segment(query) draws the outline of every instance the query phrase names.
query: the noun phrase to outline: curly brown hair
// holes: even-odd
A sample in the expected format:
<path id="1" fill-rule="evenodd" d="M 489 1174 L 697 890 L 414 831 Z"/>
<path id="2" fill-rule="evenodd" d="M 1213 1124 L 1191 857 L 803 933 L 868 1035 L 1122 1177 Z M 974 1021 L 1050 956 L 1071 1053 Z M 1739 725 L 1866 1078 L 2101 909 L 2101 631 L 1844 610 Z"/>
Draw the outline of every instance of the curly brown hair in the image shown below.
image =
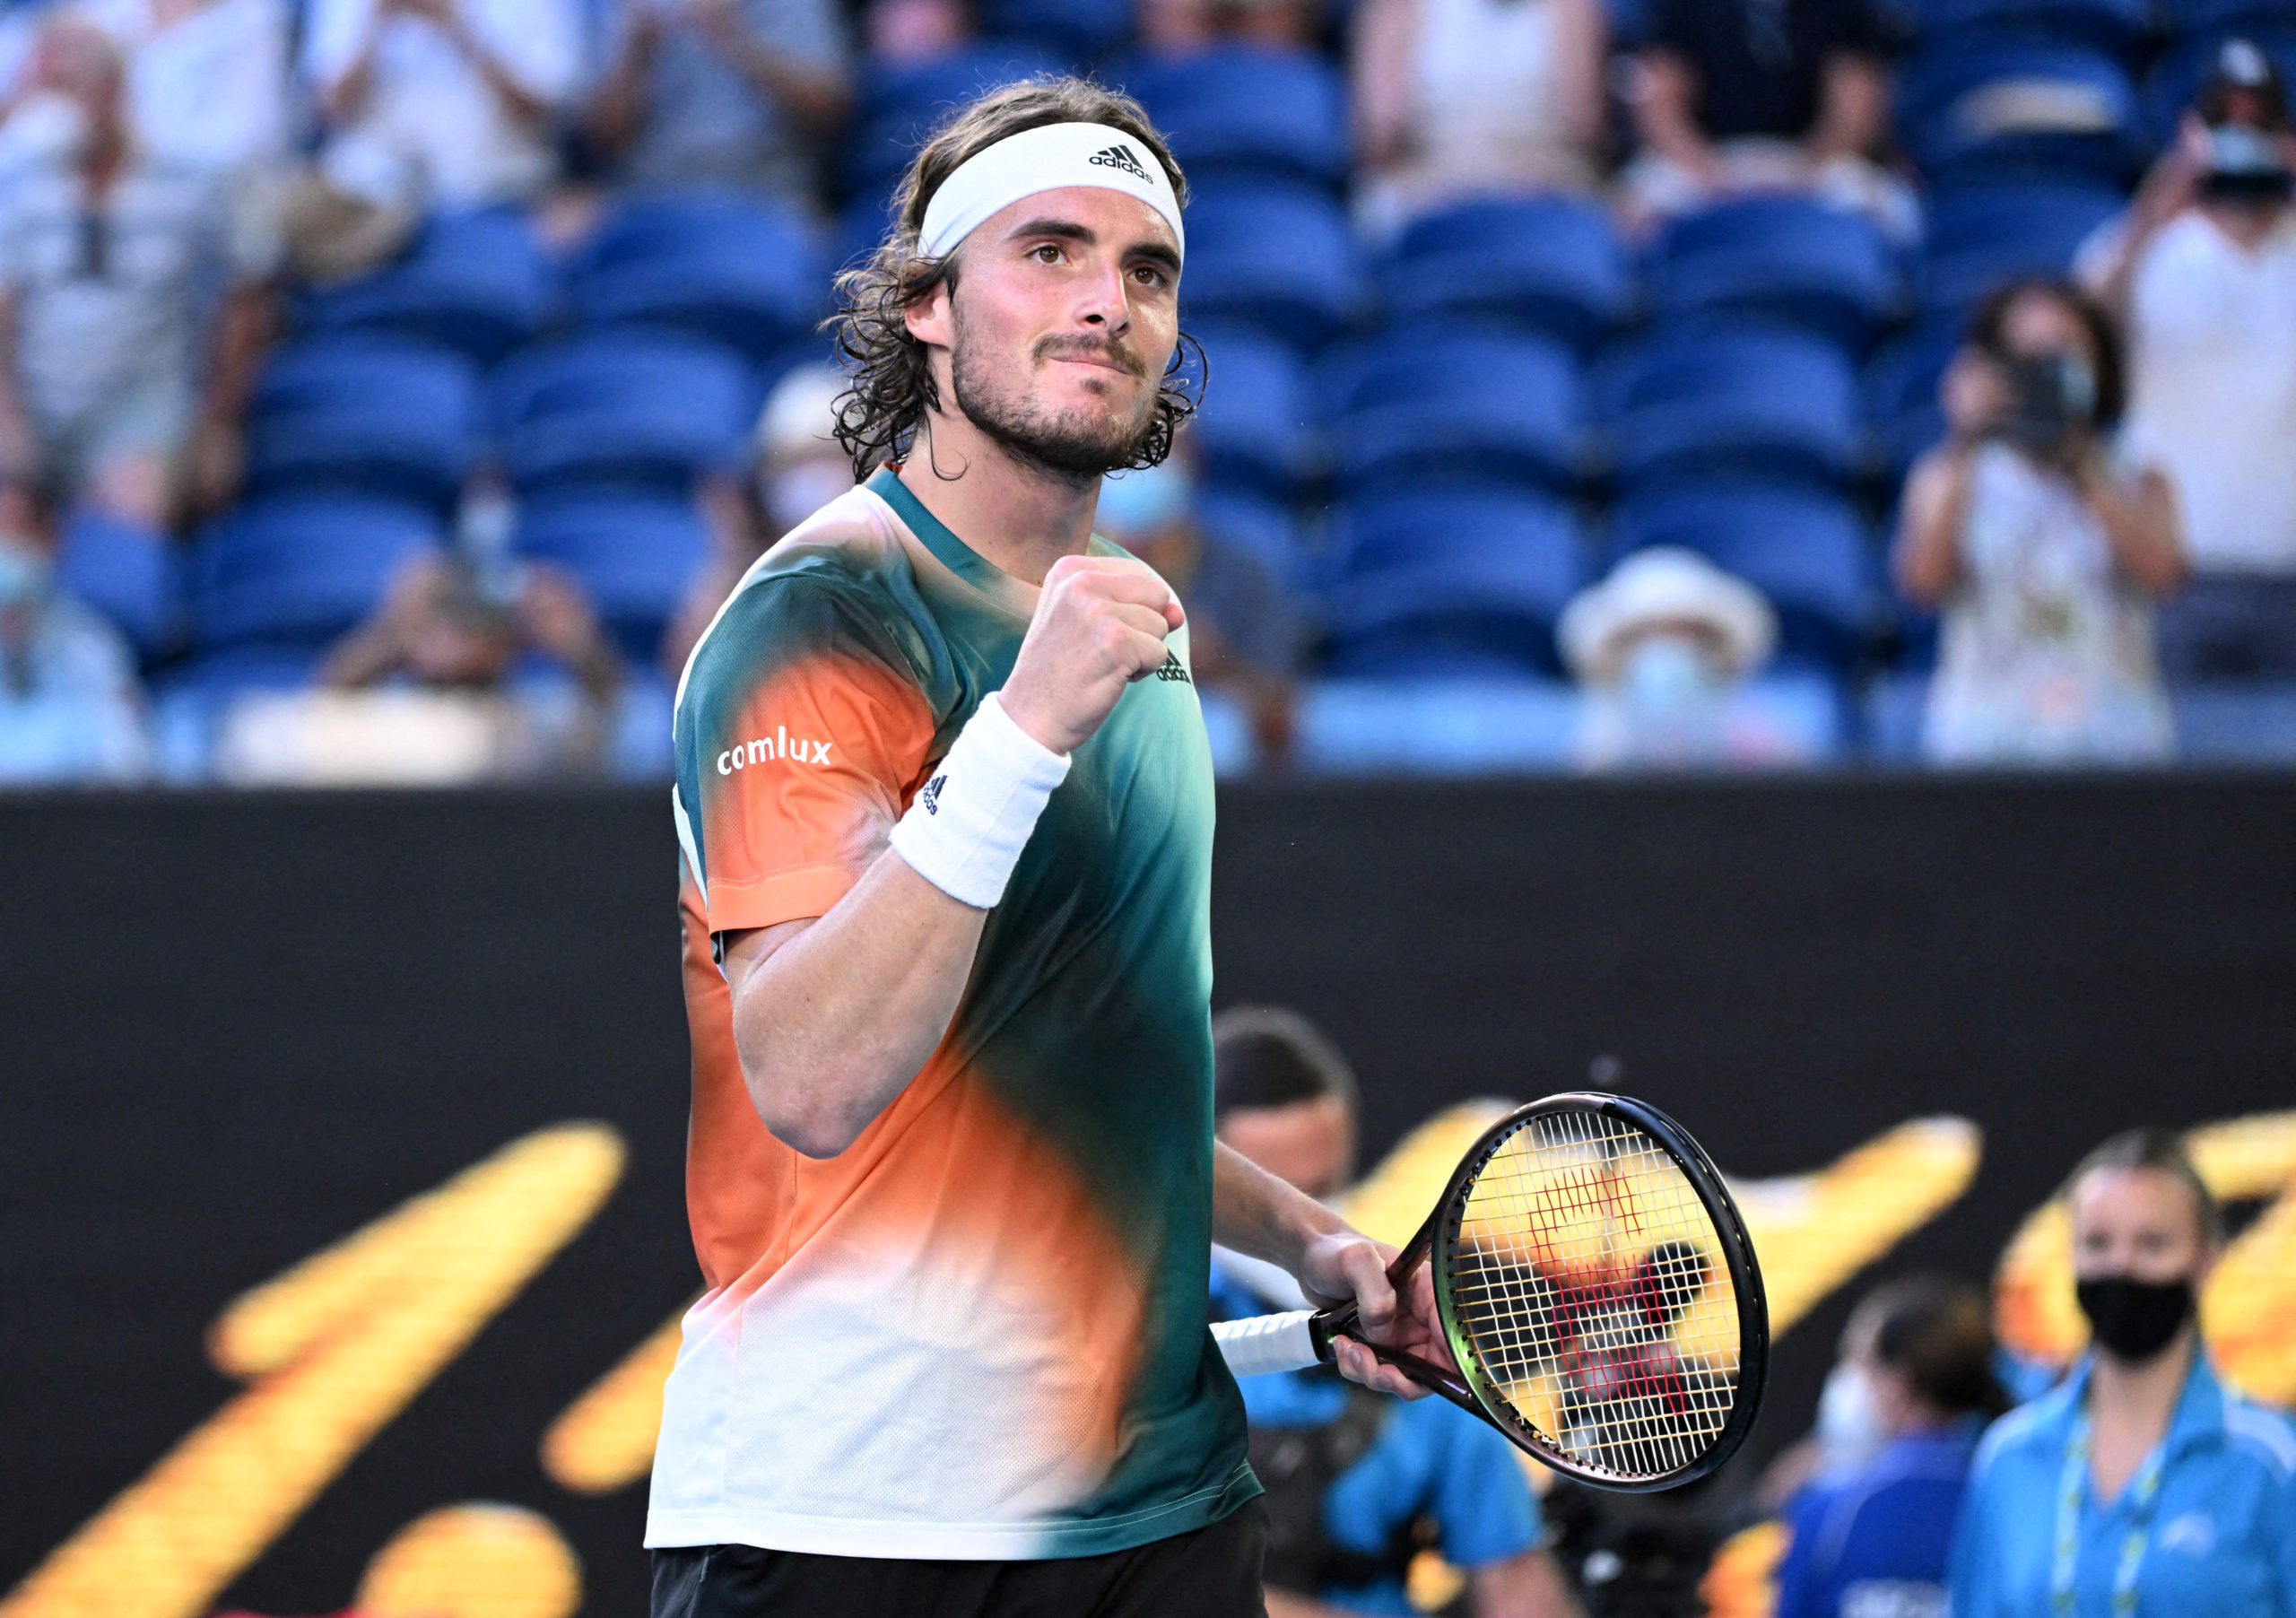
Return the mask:
<path id="1" fill-rule="evenodd" d="M 961 248 L 940 258 L 918 251 L 923 218 L 934 195 L 961 163 L 1001 140 L 1037 126 L 1075 122 L 1110 125 L 1140 141 L 1161 163 L 1183 206 L 1188 196 L 1182 172 L 1138 101 L 1083 77 L 1047 74 L 992 91 L 954 113 L 926 141 L 893 195 L 893 227 L 868 260 L 837 275 L 839 310 L 826 323 L 852 385 L 839 399 L 835 437 L 851 458 L 857 480 L 905 457 L 919 427 L 940 402 L 927 347 L 908 331 L 905 315 L 942 286 L 955 289 Z M 1153 466 L 1169 456 L 1176 431 L 1201 402 L 1202 350 L 1184 332 L 1164 374 L 1152 420 L 1126 469 Z M 1188 349 L 1196 349 L 1197 384 L 1190 390 L 1182 361 Z"/>

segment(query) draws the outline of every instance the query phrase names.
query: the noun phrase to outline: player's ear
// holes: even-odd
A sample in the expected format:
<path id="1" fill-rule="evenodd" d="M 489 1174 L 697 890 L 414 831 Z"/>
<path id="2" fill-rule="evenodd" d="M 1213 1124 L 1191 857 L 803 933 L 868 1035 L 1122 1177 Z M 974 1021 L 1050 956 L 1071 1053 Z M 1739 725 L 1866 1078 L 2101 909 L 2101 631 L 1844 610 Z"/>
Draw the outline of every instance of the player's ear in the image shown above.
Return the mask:
<path id="1" fill-rule="evenodd" d="M 952 278 L 944 275 L 924 297 L 908 305 L 903 313 L 906 328 L 912 338 L 928 346 L 949 348 L 953 347 L 953 318 L 952 305 Z"/>

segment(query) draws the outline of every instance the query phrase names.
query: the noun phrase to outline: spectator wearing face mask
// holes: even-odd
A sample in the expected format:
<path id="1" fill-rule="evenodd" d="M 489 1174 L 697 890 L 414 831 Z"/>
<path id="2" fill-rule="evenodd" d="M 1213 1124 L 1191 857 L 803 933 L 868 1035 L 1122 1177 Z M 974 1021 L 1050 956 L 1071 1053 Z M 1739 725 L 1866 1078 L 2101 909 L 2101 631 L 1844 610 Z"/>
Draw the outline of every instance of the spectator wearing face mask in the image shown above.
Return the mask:
<path id="1" fill-rule="evenodd" d="M 1566 663 L 1586 693 L 1578 761 L 1585 769 L 1706 768 L 1785 761 L 1787 743 L 1749 714 L 1738 697 L 1744 679 L 1769 657 L 1776 638 L 1776 616 L 1761 593 L 1690 550 L 1658 545 L 1632 553 L 1601 583 L 1571 600 L 1560 621 L 1557 636 Z"/>
<path id="2" fill-rule="evenodd" d="M 2160 614 L 2161 656 L 2170 679 L 2296 675 L 2296 208 L 2290 204 L 2296 151 L 2283 83 L 2264 52 L 2244 39 L 2222 45 L 2213 72 L 2126 215 L 2082 254 L 2081 270 L 2123 319 L 2130 346 L 2128 439 L 2134 451 L 2158 460 L 2174 478 L 2193 577 L 2184 594 Z"/>
<path id="3" fill-rule="evenodd" d="M 1830 1464 L 1799 1495 L 1789 1510 L 1790 1544 L 1779 1572 L 1776 1618 L 1931 1618 L 1943 1612 L 1950 1539 L 1981 1423 L 2006 1408 L 1992 1370 L 1994 1349 L 1986 1299 L 1979 1288 L 1943 1277 L 1916 1277 L 1883 1285 L 1862 1301 L 1845 1333 L 1842 1357 L 1826 1382 L 1818 1437 Z"/>
<path id="4" fill-rule="evenodd" d="M 675 682 L 691 649 L 735 586 L 766 549 L 854 484 L 850 458 L 833 438 L 839 400 L 850 386 L 846 375 L 830 364 L 804 364 L 787 372 L 771 391 L 757 419 L 747 474 L 738 481 L 720 476 L 706 482 L 699 495 L 713 536 L 713 551 L 666 631 L 659 655 L 664 673 Z"/>
<path id="5" fill-rule="evenodd" d="M 2006 288 L 1985 303 L 1941 386 L 1951 438 L 1916 463 L 1907 484 L 1895 555 L 1897 583 L 1909 601 L 1943 609 L 1943 644 L 1925 721 L 1924 751 L 1931 761 L 1954 765 L 2154 761 L 2173 752 L 2170 717 L 2152 652 L 2151 603 L 2177 590 L 2185 569 L 2170 484 L 2156 467 L 2130 467 L 2111 438 L 2123 407 L 2119 342 L 2103 309 L 2071 283 L 2031 280 Z"/>
<path id="6" fill-rule="evenodd" d="M 46 26 L 32 59 L 34 94 L 14 115 L 48 131 L 0 183 L 0 462 L 17 483 L 44 485 L 148 531 L 228 497 L 238 475 L 239 424 L 270 322 L 276 235 L 253 198 L 225 186 L 216 173 L 156 155 L 139 142 L 127 123 L 121 59 L 108 37 L 93 24 L 67 15 Z"/>
<path id="7" fill-rule="evenodd" d="M 53 508 L 44 495 L 15 485 L 0 490 L 0 783 L 13 785 L 136 780 L 150 765 L 143 696 L 129 647 L 117 630 L 58 587 L 52 565 Z"/>
<path id="8" fill-rule="evenodd" d="M 2197 1299 L 2223 1246 L 2222 1216 L 2214 1199 L 2173 1135 L 2144 1129 L 2108 1140 L 2079 1165 L 2067 1187 L 2076 1298 L 2092 1327 L 2094 1347 L 2057 1388 L 1996 1423 L 1980 1445 L 1956 1534 L 1949 1587 L 1953 1618 L 2286 1618 L 2296 1612 L 2296 1424 L 2227 1388 L 2211 1367 L 2196 1318 Z"/>

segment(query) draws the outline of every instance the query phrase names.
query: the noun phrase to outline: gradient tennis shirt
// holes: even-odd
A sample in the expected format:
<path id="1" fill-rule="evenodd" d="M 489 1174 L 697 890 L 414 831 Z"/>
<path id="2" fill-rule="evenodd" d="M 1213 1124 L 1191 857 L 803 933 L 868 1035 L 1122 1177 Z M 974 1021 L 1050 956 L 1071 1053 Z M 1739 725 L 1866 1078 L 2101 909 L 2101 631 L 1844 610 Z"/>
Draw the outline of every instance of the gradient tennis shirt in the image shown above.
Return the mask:
<path id="1" fill-rule="evenodd" d="M 734 1044 L 729 990 L 713 958 L 714 935 L 822 916 L 855 885 L 978 703 L 1009 674 L 1037 592 L 993 567 L 930 515 L 891 472 L 882 472 L 784 538 L 744 578 L 693 653 L 677 700 L 675 814 L 683 854 L 684 975 L 694 1060 L 687 1195 L 706 1292 L 686 1317 L 653 1472 L 648 1546 L 722 1544 L 878 1558 L 1031 1559 L 1106 1553 L 1204 1527 L 1253 1496 L 1241 1400 L 1205 1326 L 1213 1140 L 1208 902 L 1213 812 L 1211 764 L 1181 631 L 1160 674 L 1134 683 L 1054 792 L 985 931 L 970 983 L 944 1043 L 898 1099 L 838 1158 L 810 1161 L 770 1135 L 747 1094 Z"/>

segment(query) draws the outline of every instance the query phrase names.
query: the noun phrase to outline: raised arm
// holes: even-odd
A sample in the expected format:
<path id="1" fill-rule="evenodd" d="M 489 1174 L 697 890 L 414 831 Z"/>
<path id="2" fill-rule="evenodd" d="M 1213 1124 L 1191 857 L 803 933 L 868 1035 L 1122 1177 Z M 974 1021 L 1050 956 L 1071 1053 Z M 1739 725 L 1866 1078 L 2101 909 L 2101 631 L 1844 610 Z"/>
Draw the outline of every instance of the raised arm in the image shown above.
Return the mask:
<path id="1" fill-rule="evenodd" d="M 820 1159 L 844 1152 L 921 1070 L 949 1029 L 972 967 L 988 908 L 951 894 L 900 853 L 896 843 L 822 917 L 726 935 L 724 966 L 732 996 L 735 1040 L 750 1095 L 768 1129 L 798 1152 Z M 1144 565 L 1123 559 L 1067 558 L 1051 570 L 1010 679 L 969 725 L 958 748 L 978 736 L 982 771 L 1051 761 L 1062 760 L 1100 728 L 1130 682 L 1162 665 L 1166 635 L 1180 626 L 1181 610 L 1167 587 Z"/>

